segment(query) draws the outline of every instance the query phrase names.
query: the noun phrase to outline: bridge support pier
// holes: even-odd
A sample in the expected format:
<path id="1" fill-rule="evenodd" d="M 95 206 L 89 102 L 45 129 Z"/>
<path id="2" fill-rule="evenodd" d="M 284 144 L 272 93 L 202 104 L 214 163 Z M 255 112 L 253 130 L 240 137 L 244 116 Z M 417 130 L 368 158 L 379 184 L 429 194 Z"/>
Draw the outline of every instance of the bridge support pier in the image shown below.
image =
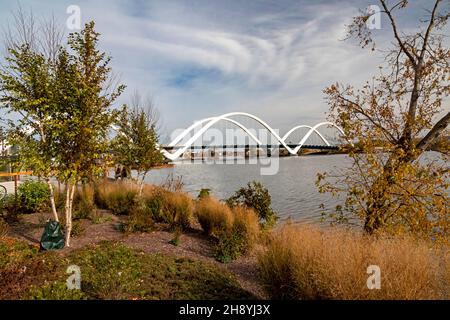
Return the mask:
<path id="1" fill-rule="evenodd" d="M 201 151 L 201 157 L 202 163 L 205 159 L 205 152 L 206 146 L 203 146 L 202 144 Z"/>
<path id="2" fill-rule="evenodd" d="M 228 146 L 224 145 L 222 147 L 222 158 L 225 159 L 227 155 L 226 153 L 227 151 L 227 147 Z"/>
<path id="3" fill-rule="evenodd" d="M 246 146 L 245 144 L 244 154 L 244 158 L 248 159 L 250 156 L 250 148 L 248 144 Z"/>

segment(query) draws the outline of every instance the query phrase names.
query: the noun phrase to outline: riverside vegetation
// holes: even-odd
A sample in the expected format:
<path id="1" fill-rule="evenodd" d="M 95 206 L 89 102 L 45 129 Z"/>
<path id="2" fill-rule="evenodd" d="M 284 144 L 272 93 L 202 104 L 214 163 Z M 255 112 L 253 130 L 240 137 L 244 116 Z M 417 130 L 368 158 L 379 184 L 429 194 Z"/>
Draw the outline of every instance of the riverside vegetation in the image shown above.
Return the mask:
<path id="1" fill-rule="evenodd" d="M 270 229 L 260 212 L 273 212 L 270 208 L 270 195 L 262 202 L 258 202 L 258 212 L 250 200 L 267 192 L 261 184 L 252 183 L 240 190 L 227 201 L 220 201 L 204 190 L 195 199 L 173 184 L 162 186 L 145 185 L 140 196 L 140 185 L 132 182 L 98 182 L 79 186 L 74 197 L 74 237 L 80 237 L 84 234 L 80 222 L 86 218 L 97 224 L 106 223 L 105 211 L 125 219 L 117 226 L 125 236 L 165 230 L 173 234 L 172 245 L 179 246 L 183 233 L 199 228 L 210 240 L 217 260 L 224 263 L 251 256 L 257 257 L 253 261 L 254 276 L 265 289 L 268 298 L 279 299 L 450 299 L 450 253 L 446 246 L 405 236 L 369 235 L 339 227 L 321 228 L 309 225 L 285 223 Z M 13 199 L 7 199 L 2 207 L 0 223 L 0 267 L 1 283 L 0 297 L 30 299 L 246 299 L 255 297 L 242 288 L 232 273 L 222 271 L 209 263 L 163 253 L 149 254 L 116 241 L 102 241 L 88 244 L 80 248 L 53 252 L 39 252 L 37 247 L 8 235 L 8 222 L 23 218 L 18 209 L 11 211 Z M 21 185 L 15 205 L 19 208 L 28 208 L 31 203 L 37 211 L 48 211 L 47 199 L 40 200 L 47 184 L 37 181 L 31 181 Z M 82 290 L 67 290 L 65 286 L 65 268 L 71 264 L 78 264 L 83 271 Z M 382 285 L 380 290 L 367 290 L 368 265 L 379 265 L 382 271 Z M 57 206 L 64 204 L 64 192 L 55 192 Z M 243 194 L 247 195 L 239 205 L 235 200 Z"/>

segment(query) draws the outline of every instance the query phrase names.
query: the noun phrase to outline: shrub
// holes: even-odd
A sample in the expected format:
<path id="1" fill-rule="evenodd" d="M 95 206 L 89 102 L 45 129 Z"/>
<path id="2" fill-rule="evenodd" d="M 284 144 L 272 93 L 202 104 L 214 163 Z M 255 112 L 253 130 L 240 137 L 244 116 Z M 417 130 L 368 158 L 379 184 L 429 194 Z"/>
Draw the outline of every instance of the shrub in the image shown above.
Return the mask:
<path id="1" fill-rule="evenodd" d="M 1 200 L 0 201 L 0 217 L 4 217 L 2 218 L 7 219 L 13 218 L 16 216 L 18 209 L 17 201 L 16 200 L 15 195 L 11 194 L 7 194 L 6 197 Z"/>
<path id="2" fill-rule="evenodd" d="M 20 210 L 24 213 L 32 213 L 41 211 L 45 207 L 49 200 L 50 192 L 47 184 L 43 182 L 34 180 L 28 180 L 19 185 L 18 190 L 18 197 Z"/>
<path id="3" fill-rule="evenodd" d="M 247 184 L 247 187 L 244 187 L 236 191 L 234 195 L 227 200 L 227 204 L 231 207 L 242 205 L 253 209 L 257 214 L 264 226 L 269 227 L 273 226 L 276 222 L 277 218 L 276 214 L 271 208 L 271 197 L 267 189 L 259 182 L 254 181 Z"/>
<path id="4" fill-rule="evenodd" d="M 190 227 L 194 209 L 193 202 L 190 196 L 185 193 L 179 192 L 165 192 L 164 195 L 164 209 L 160 211 L 163 222 L 168 223 L 172 229 L 178 227 L 182 229 L 186 229 Z"/>
<path id="5" fill-rule="evenodd" d="M 211 196 L 210 195 L 210 192 L 211 190 L 207 188 L 202 188 L 199 193 L 197 199 L 201 199 L 207 197 Z"/>
<path id="6" fill-rule="evenodd" d="M 84 219 L 88 218 L 92 215 L 95 210 L 94 195 L 94 188 L 90 185 L 83 184 L 81 189 L 77 188 L 74 198 L 74 218 L 79 219 Z"/>
<path id="7" fill-rule="evenodd" d="M 222 262 L 229 262 L 236 259 L 242 255 L 248 253 L 254 245 L 259 235 L 260 229 L 258 217 L 253 210 L 239 205 L 236 206 L 231 209 L 226 205 L 211 197 L 207 197 L 199 200 L 196 205 L 196 216 L 203 230 L 206 234 L 215 236 L 218 242 L 215 249 L 216 253 L 216 259 Z"/>
<path id="8" fill-rule="evenodd" d="M 258 238 L 260 230 L 258 218 L 254 211 L 240 206 L 233 208 L 233 224 L 231 230 L 223 232 L 219 234 L 219 241 L 216 247 L 216 259 L 225 263 L 234 260 L 247 253 L 252 249 Z"/>
<path id="9" fill-rule="evenodd" d="M 195 213 L 198 220 L 204 232 L 209 235 L 217 235 L 231 229 L 233 222 L 233 216 L 230 208 L 226 205 L 221 203 L 216 199 L 211 197 L 207 197 L 200 200 L 196 203 Z"/>
<path id="10" fill-rule="evenodd" d="M 147 206 L 147 205 L 143 199 L 139 199 L 133 206 L 130 212 L 130 216 L 128 221 L 125 227 L 125 231 L 130 232 L 148 232 L 154 229 L 154 225 L 153 216 L 151 210 Z"/>
<path id="11" fill-rule="evenodd" d="M 261 276 L 272 299 L 449 299 L 450 283 L 445 281 L 441 275 L 449 268 L 448 249 L 442 250 L 434 244 L 417 241 L 411 238 L 401 237 L 390 238 L 381 236 L 377 238 L 345 230 L 330 229 L 320 229 L 316 227 L 300 225 L 288 225 L 283 227 L 274 234 L 265 251 L 259 255 L 258 262 Z M 367 289 L 367 268 L 371 265 L 378 265 L 381 270 L 381 290 L 371 290 Z"/>

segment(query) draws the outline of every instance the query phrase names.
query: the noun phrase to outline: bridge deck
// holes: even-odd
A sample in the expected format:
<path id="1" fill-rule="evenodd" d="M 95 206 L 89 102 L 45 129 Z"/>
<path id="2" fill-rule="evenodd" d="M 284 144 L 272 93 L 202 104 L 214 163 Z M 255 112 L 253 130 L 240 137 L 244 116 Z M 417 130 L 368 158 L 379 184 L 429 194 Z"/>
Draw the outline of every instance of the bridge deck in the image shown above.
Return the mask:
<path id="1" fill-rule="evenodd" d="M 213 146 L 195 146 L 193 145 L 188 148 L 193 150 L 204 149 L 215 149 L 213 148 L 222 149 L 232 149 L 255 148 L 268 148 L 272 149 L 274 148 L 285 149 L 281 144 L 275 144 L 271 145 L 235 145 Z M 307 149 L 330 150 L 335 150 L 339 149 L 339 146 L 314 145 L 303 145 L 300 149 Z M 185 146 L 163 146 L 161 147 L 167 150 L 172 150 L 182 148 Z M 291 144 L 287 144 L 287 146 L 293 149 L 299 145 Z"/>

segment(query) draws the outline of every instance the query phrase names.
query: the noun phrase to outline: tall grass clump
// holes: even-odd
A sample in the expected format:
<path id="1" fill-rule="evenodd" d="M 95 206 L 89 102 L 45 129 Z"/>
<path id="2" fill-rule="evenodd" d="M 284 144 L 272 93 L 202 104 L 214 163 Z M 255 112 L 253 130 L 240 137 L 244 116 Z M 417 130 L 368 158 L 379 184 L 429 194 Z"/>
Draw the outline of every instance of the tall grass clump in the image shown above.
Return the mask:
<path id="1" fill-rule="evenodd" d="M 205 197 L 196 202 L 195 214 L 202 229 L 207 235 L 218 235 L 223 232 L 231 229 L 233 222 L 233 215 L 231 209 L 227 205 L 220 202 L 216 199 L 211 197 Z"/>
<path id="2" fill-rule="evenodd" d="M 95 204 L 98 208 L 111 210 L 114 214 L 119 215 L 129 215 L 136 201 L 138 194 L 138 189 L 137 185 L 131 183 L 123 182 L 112 182 L 110 183 L 100 183 L 95 185 L 94 194 L 94 200 Z"/>
<path id="3" fill-rule="evenodd" d="M 204 232 L 217 240 L 217 244 L 215 248 L 217 261 L 225 262 L 229 262 L 238 258 L 243 255 L 248 253 L 253 247 L 259 237 L 260 229 L 259 219 L 257 215 L 253 210 L 243 206 L 236 206 L 231 208 L 227 205 L 220 202 L 216 199 L 208 196 L 204 197 L 197 201 L 196 206 L 196 216 Z"/>
<path id="4" fill-rule="evenodd" d="M 188 229 L 191 225 L 193 218 L 194 206 L 192 198 L 184 192 L 172 192 L 160 187 L 150 186 L 145 186 L 142 195 L 136 198 L 133 205 L 130 210 L 129 215 L 128 231 L 138 231 L 145 232 L 153 229 L 155 223 L 166 224 L 170 230 L 180 229 Z"/>
<path id="5" fill-rule="evenodd" d="M 223 230 L 219 235 L 219 240 L 216 249 L 216 259 L 225 263 L 236 259 L 243 255 L 249 253 L 254 246 L 259 236 L 260 228 L 258 216 L 256 214 L 253 210 L 240 206 L 233 208 L 233 222 L 231 228 L 227 230 Z"/>
<path id="6" fill-rule="evenodd" d="M 444 279 L 449 269 L 448 249 L 406 237 L 374 237 L 340 229 L 324 229 L 303 225 L 286 225 L 275 231 L 265 250 L 257 257 L 262 279 L 273 299 L 449 299 L 450 283 Z M 369 290 L 367 286 L 368 275 L 367 270 L 370 265 L 379 266 L 381 271 L 381 288 Z"/>
<path id="7" fill-rule="evenodd" d="M 193 217 L 194 207 L 193 201 L 191 197 L 185 193 L 181 192 L 165 192 L 163 197 L 164 201 L 164 206 L 160 213 L 160 219 L 164 222 L 168 224 L 172 229 L 177 228 L 186 229 L 191 226 L 191 222 Z"/>
<path id="8" fill-rule="evenodd" d="M 74 218 L 85 219 L 92 216 L 96 208 L 94 198 L 94 187 L 89 184 L 84 184 L 79 188 L 77 188 L 75 193 L 74 200 Z"/>

